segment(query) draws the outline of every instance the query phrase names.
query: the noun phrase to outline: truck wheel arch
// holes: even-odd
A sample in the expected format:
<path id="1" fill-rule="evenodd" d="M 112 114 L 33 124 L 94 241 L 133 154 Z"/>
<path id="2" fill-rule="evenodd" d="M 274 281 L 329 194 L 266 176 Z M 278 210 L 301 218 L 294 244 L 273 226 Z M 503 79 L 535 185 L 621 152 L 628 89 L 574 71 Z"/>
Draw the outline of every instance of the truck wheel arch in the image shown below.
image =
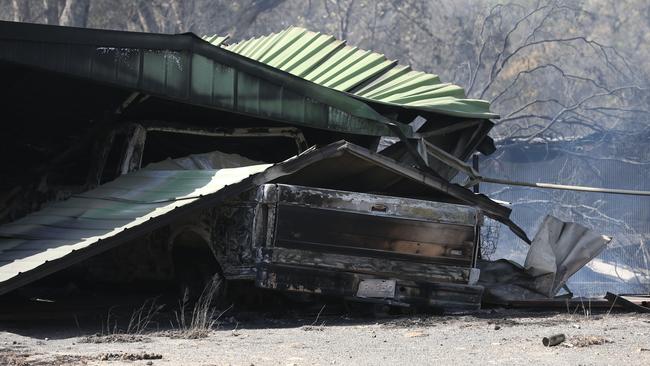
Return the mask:
<path id="1" fill-rule="evenodd" d="M 209 281 L 216 276 L 219 276 L 220 280 L 224 279 L 222 267 L 210 244 L 207 233 L 194 225 L 188 225 L 175 229 L 170 236 L 168 250 L 171 263 L 173 267 L 173 274 L 179 285 L 188 289 L 191 297 L 195 297 L 200 294 Z"/>

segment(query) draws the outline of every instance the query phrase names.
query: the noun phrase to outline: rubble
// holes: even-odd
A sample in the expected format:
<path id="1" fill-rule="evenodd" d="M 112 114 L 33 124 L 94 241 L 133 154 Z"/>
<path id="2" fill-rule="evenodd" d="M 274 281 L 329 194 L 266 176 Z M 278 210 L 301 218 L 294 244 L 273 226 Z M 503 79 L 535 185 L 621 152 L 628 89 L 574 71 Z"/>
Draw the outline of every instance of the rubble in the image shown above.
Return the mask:
<path id="1" fill-rule="evenodd" d="M 482 275 L 478 283 L 486 288 L 486 302 L 498 304 L 506 304 L 516 301 L 553 299 L 559 291 L 564 288 L 567 280 L 571 276 L 602 251 L 612 238 L 597 233 L 576 223 L 566 223 L 549 215 L 544 220 L 530 246 L 523 266 L 506 260 L 499 260 L 491 262 L 483 261 L 479 263 Z M 562 298 L 571 298 L 571 294 L 567 292 Z"/>

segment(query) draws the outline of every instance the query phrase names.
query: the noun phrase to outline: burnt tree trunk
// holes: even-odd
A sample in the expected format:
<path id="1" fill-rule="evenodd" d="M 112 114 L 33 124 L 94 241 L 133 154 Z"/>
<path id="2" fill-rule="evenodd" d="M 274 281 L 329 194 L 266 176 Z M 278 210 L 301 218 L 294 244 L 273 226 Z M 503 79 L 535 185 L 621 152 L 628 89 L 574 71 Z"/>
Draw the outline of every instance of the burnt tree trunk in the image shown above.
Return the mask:
<path id="1" fill-rule="evenodd" d="M 69 26 L 86 27 L 87 25 L 88 16 L 90 4 L 90 0 L 66 0 L 60 17 L 59 24 Z"/>
<path id="2" fill-rule="evenodd" d="M 12 0 L 11 5 L 12 3 L 13 20 L 17 22 L 26 22 L 31 20 L 30 8 L 28 0 Z"/>
<path id="3" fill-rule="evenodd" d="M 59 24 L 59 1 L 46 0 L 42 0 L 43 8 L 43 13 L 45 20 L 48 24 Z"/>

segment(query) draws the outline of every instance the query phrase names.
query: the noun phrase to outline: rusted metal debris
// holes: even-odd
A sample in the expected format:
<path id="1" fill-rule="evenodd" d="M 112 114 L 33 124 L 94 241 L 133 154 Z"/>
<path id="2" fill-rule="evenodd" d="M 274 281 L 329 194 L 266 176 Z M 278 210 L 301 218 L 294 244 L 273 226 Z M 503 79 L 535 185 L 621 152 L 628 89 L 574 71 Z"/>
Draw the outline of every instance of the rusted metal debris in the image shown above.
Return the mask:
<path id="1" fill-rule="evenodd" d="M 563 288 L 570 277 L 604 249 L 611 239 L 576 223 L 564 222 L 550 215 L 545 218 L 532 242 L 523 266 L 507 260 L 500 260 L 491 262 L 483 261 L 478 264 L 482 274 L 479 284 L 486 288 L 485 301 L 496 304 L 509 304 L 514 302 L 533 301 L 539 301 L 551 299 Z M 567 291 L 566 298 L 573 295 Z"/>
<path id="2" fill-rule="evenodd" d="M 605 297 L 611 305 L 611 307 L 618 305 L 622 307 L 627 310 L 642 313 L 650 313 L 650 296 L 628 295 L 617 295 L 607 291 Z"/>
<path id="3" fill-rule="evenodd" d="M 547 347 L 555 346 L 560 344 L 566 340 L 566 338 L 564 334 L 558 334 L 547 337 L 544 337 L 542 340 L 543 345 Z"/>

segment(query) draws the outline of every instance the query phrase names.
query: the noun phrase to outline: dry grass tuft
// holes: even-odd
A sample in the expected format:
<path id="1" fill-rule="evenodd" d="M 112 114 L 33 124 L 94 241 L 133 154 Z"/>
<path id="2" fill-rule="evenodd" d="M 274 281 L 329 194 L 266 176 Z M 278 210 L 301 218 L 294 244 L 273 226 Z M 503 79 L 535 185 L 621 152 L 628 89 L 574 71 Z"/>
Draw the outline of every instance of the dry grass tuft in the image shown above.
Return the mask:
<path id="1" fill-rule="evenodd" d="M 307 331 L 324 331 L 325 327 L 325 322 L 321 322 L 323 323 L 319 325 L 316 325 L 326 305 L 323 305 L 317 315 L 315 320 L 313 321 L 311 325 L 306 325 L 301 327 L 302 330 Z"/>
<path id="2" fill-rule="evenodd" d="M 222 315 L 232 307 L 220 312 L 213 305 L 222 283 L 217 275 L 206 285 L 199 298 L 194 305 L 191 312 L 188 317 L 188 292 L 186 291 L 182 300 L 179 311 L 175 312 L 176 320 L 180 332 L 176 334 L 177 337 L 191 339 L 205 338 L 215 326 Z"/>
<path id="3" fill-rule="evenodd" d="M 148 328 L 152 321 L 160 312 L 165 306 L 157 303 L 157 298 L 146 299 L 143 305 L 133 311 L 131 315 L 126 329 L 119 328 L 117 320 L 111 319 L 113 307 L 108 311 L 105 330 L 103 328 L 101 336 L 139 335 L 142 335 Z M 119 341 L 126 337 L 107 337 L 107 342 L 111 339 Z M 87 342 L 90 343 L 102 343 L 100 342 Z"/>
<path id="4" fill-rule="evenodd" d="M 125 334 L 133 334 L 140 335 L 144 333 L 147 329 L 151 322 L 154 317 L 163 309 L 164 305 L 160 305 L 156 303 L 157 298 L 153 298 L 145 301 L 142 306 L 134 311 L 131 316 Z"/>

